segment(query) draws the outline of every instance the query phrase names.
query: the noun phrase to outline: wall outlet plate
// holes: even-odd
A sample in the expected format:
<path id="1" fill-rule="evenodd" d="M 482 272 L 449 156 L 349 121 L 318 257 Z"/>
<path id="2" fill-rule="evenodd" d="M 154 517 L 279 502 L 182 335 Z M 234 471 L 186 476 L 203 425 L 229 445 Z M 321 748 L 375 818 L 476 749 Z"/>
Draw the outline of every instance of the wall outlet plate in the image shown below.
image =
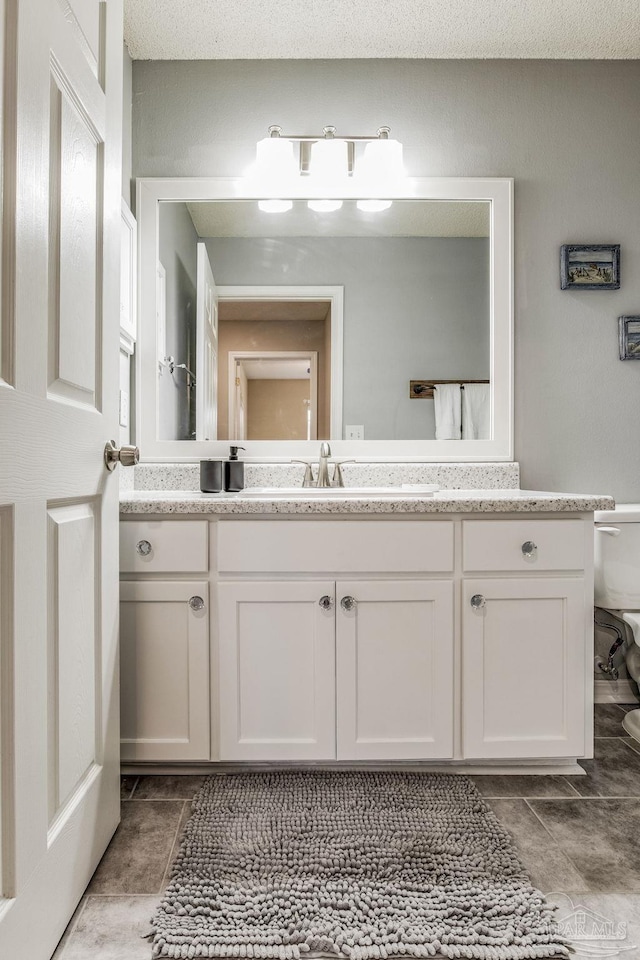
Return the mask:
<path id="1" fill-rule="evenodd" d="M 364 440 L 365 436 L 364 431 L 364 425 L 345 425 L 345 440 Z"/>

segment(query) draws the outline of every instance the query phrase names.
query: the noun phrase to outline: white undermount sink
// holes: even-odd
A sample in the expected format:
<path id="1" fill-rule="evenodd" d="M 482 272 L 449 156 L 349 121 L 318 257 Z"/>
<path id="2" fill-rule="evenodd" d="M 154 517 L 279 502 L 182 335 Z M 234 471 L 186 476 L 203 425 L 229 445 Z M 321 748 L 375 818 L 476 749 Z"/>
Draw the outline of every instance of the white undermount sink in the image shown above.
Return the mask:
<path id="1" fill-rule="evenodd" d="M 250 487 L 240 492 L 237 496 L 258 498 L 281 499 L 350 498 L 394 498 L 417 497 L 422 498 L 431 496 L 440 489 L 438 485 L 432 484 L 424 484 L 416 485 L 406 484 L 395 486 L 373 487 Z"/>

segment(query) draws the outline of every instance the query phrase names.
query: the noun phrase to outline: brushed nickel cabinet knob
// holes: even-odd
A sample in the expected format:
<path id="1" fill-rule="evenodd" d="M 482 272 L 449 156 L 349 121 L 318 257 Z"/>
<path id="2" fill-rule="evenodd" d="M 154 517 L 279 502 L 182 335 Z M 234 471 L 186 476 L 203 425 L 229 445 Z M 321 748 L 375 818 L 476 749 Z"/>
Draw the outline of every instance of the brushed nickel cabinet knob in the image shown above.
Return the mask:
<path id="1" fill-rule="evenodd" d="M 357 603 L 356 599 L 352 596 L 346 596 L 341 599 L 341 606 L 344 611 L 349 612 L 353 610 L 356 607 Z"/>

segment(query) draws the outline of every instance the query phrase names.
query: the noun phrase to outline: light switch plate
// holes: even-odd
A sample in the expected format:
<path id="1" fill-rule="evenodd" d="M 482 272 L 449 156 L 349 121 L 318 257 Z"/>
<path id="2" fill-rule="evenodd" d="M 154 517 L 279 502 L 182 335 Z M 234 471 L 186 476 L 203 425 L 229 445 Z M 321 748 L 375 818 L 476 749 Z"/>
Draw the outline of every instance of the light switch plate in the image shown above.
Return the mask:
<path id="1" fill-rule="evenodd" d="M 126 392 L 121 390 L 119 393 L 119 423 L 121 427 L 129 427 L 129 394 Z"/>
<path id="2" fill-rule="evenodd" d="M 345 440 L 364 440 L 364 425 L 345 425 Z"/>

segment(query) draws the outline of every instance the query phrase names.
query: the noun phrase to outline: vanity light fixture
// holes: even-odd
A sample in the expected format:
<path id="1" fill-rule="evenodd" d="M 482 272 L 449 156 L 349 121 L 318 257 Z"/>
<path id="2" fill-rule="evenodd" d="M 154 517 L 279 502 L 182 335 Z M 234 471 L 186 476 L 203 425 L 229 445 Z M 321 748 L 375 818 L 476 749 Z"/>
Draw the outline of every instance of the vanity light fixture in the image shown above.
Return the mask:
<path id="1" fill-rule="evenodd" d="M 391 127 L 380 127 L 378 133 L 378 137 L 366 144 L 359 171 L 359 176 L 365 180 L 378 181 L 396 180 L 404 176 L 403 163 L 403 148 L 400 142 L 389 137 Z"/>
<path id="2" fill-rule="evenodd" d="M 325 126 L 323 130 L 324 138 L 311 144 L 308 174 L 310 181 L 323 191 L 330 193 L 337 192 L 341 182 L 345 181 L 349 174 L 349 146 L 346 140 L 335 138 L 335 126 Z M 319 212 L 332 212 L 340 209 L 343 204 L 341 200 L 327 198 L 309 200 L 307 206 L 312 210 Z"/>
<path id="3" fill-rule="evenodd" d="M 287 187 L 298 174 L 298 170 L 293 143 L 272 133 L 275 128 L 269 127 L 270 136 L 258 142 L 255 173 L 260 183 L 271 192 L 281 190 L 286 194 Z M 261 211 L 271 213 L 277 213 L 286 212 L 292 209 L 293 203 L 289 200 L 273 198 L 259 200 L 258 206 Z"/>
<path id="4" fill-rule="evenodd" d="M 309 200 L 307 203 L 308 208 L 316 212 L 333 212 L 340 209 L 343 205 L 343 200 L 323 199 L 316 199 L 314 200 Z"/>
<path id="5" fill-rule="evenodd" d="M 375 192 L 380 190 L 380 184 L 389 186 L 395 184 L 404 176 L 403 161 L 403 150 L 401 142 L 389 138 L 390 127 L 380 127 L 378 139 L 366 144 L 361 162 L 358 170 L 358 179 L 364 189 L 373 193 L 374 197 L 357 201 L 357 207 L 363 212 L 381 212 L 391 207 L 391 201 L 387 199 L 375 199 Z"/>
<path id="6" fill-rule="evenodd" d="M 261 211 L 271 213 L 277 213 L 286 212 L 292 209 L 294 203 L 290 200 L 272 199 L 263 199 L 258 202 L 258 206 Z"/>
<path id="7" fill-rule="evenodd" d="M 362 199 L 357 201 L 357 208 L 364 212 L 370 212 L 374 213 L 383 211 L 390 208 L 392 204 L 392 200 L 372 199 Z"/>
<path id="8" fill-rule="evenodd" d="M 342 201 L 333 198 L 349 180 L 360 185 L 362 192 L 370 193 L 370 198 L 357 200 L 357 207 L 364 212 L 379 212 L 390 208 L 392 201 L 384 198 L 387 191 L 397 186 L 404 176 L 402 161 L 402 143 L 389 137 L 390 129 L 387 125 L 379 128 L 376 136 L 353 136 L 337 137 L 335 126 L 324 126 L 322 135 L 283 135 L 281 126 L 272 125 L 268 128 L 269 136 L 257 143 L 257 158 L 252 177 L 263 191 L 269 193 L 270 199 L 259 200 L 259 208 L 265 212 L 285 212 L 293 207 L 291 201 L 277 199 L 278 192 L 286 197 L 287 185 L 300 184 L 300 178 L 307 177 L 324 196 L 308 200 L 308 207 L 317 212 L 331 212 L 342 208 Z M 364 149 L 357 152 L 356 147 L 362 144 Z M 296 160 L 295 148 L 298 144 L 298 155 Z"/>
<path id="9" fill-rule="evenodd" d="M 309 176 L 314 179 L 332 183 L 337 182 L 349 175 L 349 155 L 348 144 L 345 139 L 335 138 L 336 127 L 332 126 L 324 126 L 323 131 L 323 138 L 311 143 L 311 154 L 309 164 Z"/>

